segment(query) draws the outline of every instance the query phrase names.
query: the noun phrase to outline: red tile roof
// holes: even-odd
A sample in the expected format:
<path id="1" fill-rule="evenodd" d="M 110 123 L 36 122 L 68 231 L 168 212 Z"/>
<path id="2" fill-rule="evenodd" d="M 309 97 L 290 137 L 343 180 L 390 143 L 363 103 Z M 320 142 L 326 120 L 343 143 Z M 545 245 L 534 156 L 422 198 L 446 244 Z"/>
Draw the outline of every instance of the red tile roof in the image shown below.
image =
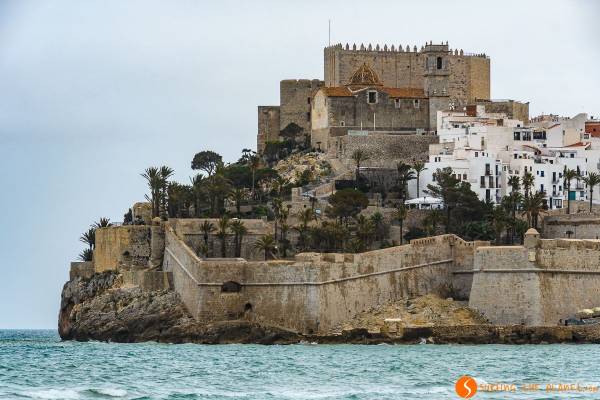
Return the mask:
<path id="1" fill-rule="evenodd" d="M 352 91 L 346 87 L 325 87 L 322 89 L 327 97 L 352 97 L 353 95 Z"/>
<path id="2" fill-rule="evenodd" d="M 593 137 L 597 137 L 596 138 L 600 137 L 600 122 L 591 122 L 587 121 L 585 125 L 585 132 L 589 134 Z"/>

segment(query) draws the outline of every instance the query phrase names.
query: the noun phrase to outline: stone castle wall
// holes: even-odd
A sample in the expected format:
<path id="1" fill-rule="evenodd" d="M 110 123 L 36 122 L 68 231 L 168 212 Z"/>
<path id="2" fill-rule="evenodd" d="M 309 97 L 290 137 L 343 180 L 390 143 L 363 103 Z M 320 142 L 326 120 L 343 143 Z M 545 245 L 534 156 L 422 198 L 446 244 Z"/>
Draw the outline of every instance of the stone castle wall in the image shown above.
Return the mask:
<path id="1" fill-rule="evenodd" d="M 600 215 L 592 213 L 582 213 L 580 214 L 572 214 L 545 216 L 543 220 L 543 229 L 542 233 L 544 238 L 565 238 L 580 239 L 596 239 L 600 238 Z"/>
<path id="2" fill-rule="evenodd" d="M 554 325 L 571 316 L 581 309 L 600 306 L 600 242 L 593 240 L 573 240 L 559 239 L 533 241 L 532 245 L 505 247 L 480 247 L 475 254 L 475 269 L 469 305 L 481 311 L 493 324 Z"/>
<path id="3" fill-rule="evenodd" d="M 429 146 L 438 142 L 438 137 L 431 135 L 419 135 L 415 134 L 401 135 L 393 135 L 370 132 L 368 136 L 339 136 L 329 138 L 327 149 L 329 156 L 337 158 L 349 168 L 354 168 L 354 163 L 351 158 L 354 151 L 360 149 L 368 153 L 370 158 L 362 164 L 364 166 L 390 168 L 395 168 L 398 162 L 412 163 L 417 160 L 428 160 Z"/>
<path id="4" fill-rule="evenodd" d="M 466 243 L 451 235 L 415 240 L 412 244 L 359 254 L 328 254 L 306 253 L 298 255 L 294 261 L 249 262 L 242 259 L 214 259 L 200 260 L 169 227 L 166 234 L 165 270 L 173 273 L 174 286 L 190 311 L 199 321 L 212 322 L 227 319 L 245 318 L 302 332 L 328 332 L 356 314 L 388 301 L 435 292 L 446 294 L 449 289 L 468 291 L 467 287 L 459 288 L 453 281 L 455 270 L 473 268 L 468 264 L 477 245 Z M 239 291 L 222 291 L 227 281 L 232 288 L 239 284 Z M 455 263 L 454 252 L 460 254 Z"/>
<path id="5" fill-rule="evenodd" d="M 128 225 L 124 226 L 114 226 L 96 229 L 95 238 L 95 246 L 93 258 L 94 268 L 95 272 L 103 272 L 109 270 L 116 270 L 124 266 L 133 266 L 146 267 L 150 258 L 151 252 L 151 226 L 147 225 Z"/>
<path id="6" fill-rule="evenodd" d="M 310 134 L 311 129 L 310 118 L 311 106 L 312 98 L 317 90 L 324 85 L 323 81 L 317 80 L 300 79 L 298 80 L 282 80 L 280 83 L 280 130 L 286 128 L 290 123 L 294 123 L 301 127 L 305 134 Z"/>
<path id="7" fill-rule="evenodd" d="M 335 45 L 324 48 L 324 66 L 325 86 L 342 86 L 348 82 L 352 74 L 364 63 L 370 65 L 378 75 L 386 87 L 404 87 L 423 88 L 425 83 L 423 75 L 425 71 L 426 55 L 417 50 L 416 46 L 403 48 L 401 52 L 396 49 L 376 47 L 359 48 L 355 49 L 343 47 L 342 45 Z M 490 99 L 490 59 L 482 55 L 465 55 L 464 52 L 450 51 L 447 57 L 449 64 L 450 76 L 448 89 L 450 98 L 456 102 L 458 106 L 463 106 L 477 99 Z"/>
<path id="8" fill-rule="evenodd" d="M 257 146 L 258 151 L 261 152 L 264 150 L 266 142 L 275 141 L 279 140 L 280 126 L 280 106 L 258 106 L 258 123 Z"/>

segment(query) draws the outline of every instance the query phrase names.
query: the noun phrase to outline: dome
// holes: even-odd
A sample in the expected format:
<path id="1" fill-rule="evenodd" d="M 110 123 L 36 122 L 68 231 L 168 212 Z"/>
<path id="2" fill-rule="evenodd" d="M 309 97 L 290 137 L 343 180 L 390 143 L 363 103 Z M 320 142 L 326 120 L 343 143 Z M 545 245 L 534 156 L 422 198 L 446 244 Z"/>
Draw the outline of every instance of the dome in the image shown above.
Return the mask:
<path id="1" fill-rule="evenodd" d="M 378 76 L 372 68 L 365 63 L 362 64 L 353 74 L 350 79 L 347 85 L 352 88 L 357 88 L 371 86 L 383 86 L 383 85 Z"/>

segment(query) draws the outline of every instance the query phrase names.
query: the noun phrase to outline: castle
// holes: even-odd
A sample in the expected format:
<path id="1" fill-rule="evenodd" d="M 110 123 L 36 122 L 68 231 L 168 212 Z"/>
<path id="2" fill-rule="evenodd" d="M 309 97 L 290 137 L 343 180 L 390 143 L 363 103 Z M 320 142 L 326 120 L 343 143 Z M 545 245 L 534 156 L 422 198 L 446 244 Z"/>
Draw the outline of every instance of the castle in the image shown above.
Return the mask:
<path id="1" fill-rule="evenodd" d="M 490 103 L 490 58 L 484 54 L 472 54 L 449 47 L 448 43 L 434 44 L 430 42 L 420 48 L 407 46 L 354 46 L 338 44 L 324 48 L 324 80 L 283 80 L 280 84 L 280 106 L 258 106 L 258 126 L 257 147 L 260 152 L 264 150 L 265 143 L 296 135 L 309 136 L 312 147 L 322 150 L 341 144 L 335 139 L 346 136 L 359 136 L 371 133 L 397 135 L 435 131 L 437 111 L 462 109 L 468 104 Z M 500 104 L 494 106 L 510 113 L 508 106 Z"/>

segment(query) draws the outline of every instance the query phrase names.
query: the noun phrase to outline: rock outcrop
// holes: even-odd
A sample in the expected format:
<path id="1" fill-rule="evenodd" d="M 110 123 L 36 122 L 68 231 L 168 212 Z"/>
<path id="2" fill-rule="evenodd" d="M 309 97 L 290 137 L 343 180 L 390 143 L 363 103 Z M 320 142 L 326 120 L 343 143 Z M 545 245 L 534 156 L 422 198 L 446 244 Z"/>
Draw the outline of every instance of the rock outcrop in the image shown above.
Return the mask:
<path id="1" fill-rule="evenodd" d="M 148 291 L 136 286 L 122 286 L 120 274 L 113 272 L 98 273 L 88 279 L 76 278 L 66 283 L 63 288 L 59 318 L 59 334 L 62 339 L 83 341 L 92 340 L 120 342 L 136 342 L 153 341 L 175 343 L 191 342 L 212 344 L 223 343 L 260 343 L 265 344 L 294 343 L 300 341 L 300 337 L 292 332 L 277 328 L 260 326 L 249 321 L 224 321 L 216 324 L 202 325 L 195 321 L 187 311 L 176 292 L 168 290 Z"/>
<path id="2" fill-rule="evenodd" d="M 201 324 L 190 315 L 176 292 L 170 290 L 148 291 L 136 286 L 122 285 L 122 276 L 114 271 L 95 274 L 89 279 L 76 278 L 67 282 L 63 288 L 59 322 L 59 333 L 62 339 L 83 341 L 92 340 L 120 342 L 137 342 L 152 341 L 174 343 L 224 344 L 231 343 L 288 344 L 304 342 L 330 344 L 344 343 L 363 344 L 395 343 L 400 344 L 430 343 L 435 344 L 459 343 L 468 344 L 489 344 L 493 343 L 512 344 L 563 343 L 600 343 L 600 325 L 531 327 L 518 325 L 500 326 L 483 323 L 479 324 L 420 326 L 406 326 L 396 332 L 374 331 L 361 326 L 376 327 L 364 322 L 369 320 L 364 314 L 359 320 L 360 324 L 335 334 L 325 335 L 302 335 L 277 327 L 263 326 L 251 321 L 241 320 L 232 320 L 209 324 Z M 449 300 L 439 299 L 438 303 L 450 308 L 454 314 L 463 310 L 448 304 Z M 415 300 L 412 304 L 431 306 L 432 300 L 428 297 Z M 479 322 L 470 317 L 468 323 Z"/>

